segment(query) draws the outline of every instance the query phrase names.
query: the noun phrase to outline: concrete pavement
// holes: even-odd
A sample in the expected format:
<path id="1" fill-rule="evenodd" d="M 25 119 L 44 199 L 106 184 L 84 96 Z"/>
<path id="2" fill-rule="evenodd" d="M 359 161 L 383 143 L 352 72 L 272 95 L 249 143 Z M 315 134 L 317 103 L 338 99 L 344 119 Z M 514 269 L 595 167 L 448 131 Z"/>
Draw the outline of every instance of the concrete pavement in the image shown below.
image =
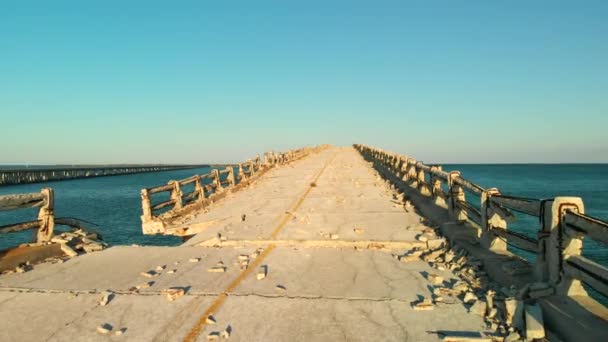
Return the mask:
<path id="1" fill-rule="evenodd" d="M 251 186 L 228 196 L 203 212 L 191 214 L 175 225 L 204 225 L 208 228 L 179 247 L 144 247 L 118 246 L 99 252 L 77 257 L 63 263 L 37 265 L 31 272 L 0 276 L 0 318 L 4 339 L 24 341 L 108 341 L 205 341 L 229 329 L 229 339 L 237 341 L 404 341 L 433 341 L 441 339 L 442 334 L 475 334 L 486 329 L 482 317 L 469 313 L 460 301 L 441 303 L 429 311 L 415 311 L 410 304 L 421 296 L 431 297 L 432 286 L 426 277 L 429 273 L 439 274 L 447 281 L 454 277 L 451 272 L 434 269 L 421 260 L 404 263 L 393 256 L 426 244 L 415 239 L 425 227 L 422 217 L 412 210 L 407 211 L 358 153 L 353 148 L 331 148 L 288 165 L 271 170 Z M 168 301 L 163 289 L 182 286 L 186 294 L 174 301 Z M 105 307 L 98 304 L 104 290 L 110 290 L 116 294 Z M 98 332 L 96 327 L 105 323 L 113 326 L 109 335 Z M 159 274 L 149 278 L 140 273 L 153 270 Z M 150 287 L 135 288 L 151 281 Z M 206 318 L 210 312 L 216 324 Z"/>

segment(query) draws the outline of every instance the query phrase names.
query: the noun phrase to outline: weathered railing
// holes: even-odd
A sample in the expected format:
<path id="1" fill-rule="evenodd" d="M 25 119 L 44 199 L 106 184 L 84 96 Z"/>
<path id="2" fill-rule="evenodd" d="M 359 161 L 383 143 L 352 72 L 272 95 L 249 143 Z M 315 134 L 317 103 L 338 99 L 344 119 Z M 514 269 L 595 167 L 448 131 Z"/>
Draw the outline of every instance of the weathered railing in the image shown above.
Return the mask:
<path id="1" fill-rule="evenodd" d="M 167 231 L 165 221 L 179 216 L 189 210 L 202 207 L 218 199 L 227 190 L 231 190 L 236 187 L 242 187 L 270 168 L 302 158 L 312 152 L 325 148 L 325 145 L 312 148 L 304 148 L 283 152 L 268 152 L 264 154 L 263 160 L 259 155 L 234 167 L 230 166 L 222 170 L 214 169 L 207 174 L 197 175 L 178 181 L 173 180 L 164 185 L 141 190 L 142 206 L 142 229 L 145 234 L 152 234 L 191 235 L 194 230 L 177 230 Z M 190 184 L 194 184 L 192 191 L 183 194 L 183 187 Z M 153 199 L 163 196 L 165 197 L 157 203 L 153 203 Z"/>
<path id="2" fill-rule="evenodd" d="M 465 222 L 478 229 L 479 242 L 483 247 L 496 251 L 505 251 L 509 245 L 537 254 L 534 268 L 534 280 L 548 284 L 553 293 L 565 295 L 588 295 L 581 285 L 581 281 L 603 295 L 608 297 L 608 268 L 581 256 L 583 239 L 587 238 L 604 244 L 608 243 L 608 222 L 585 215 L 583 201 L 577 197 L 557 197 L 550 199 L 533 199 L 503 195 L 497 188 L 486 189 L 462 177 L 459 171 L 444 172 L 438 165 L 426 165 L 412 158 L 361 145 L 354 146 L 367 159 L 375 163 L 417 190 L 423 196 L 430 197 L 436 205 L 446 208 L 454 220 Z M 508 224 L 516 220 L 515 212 L 538 218 L 540 224 L 535 238 L 509 229 Z M 476 204 L 467 200 L 466 193 L 480 197 L 480 202 Z"/>
<path id="3" fill-rule="evenodd" d="M 39 207 L 37 218 L 30 221 L 5 225 L 0 227 L 0 234 L 10 233 L 33 229 L 37 230 L 36 237 L 37 242 L 45 242 L 50 241 L 55 226 L 54 205 L 54 193 L 52 188 L 44 188 L 38 193 L 12 194 L 0 196 L 0 211 L 5 211 L 29 208 Z"/>

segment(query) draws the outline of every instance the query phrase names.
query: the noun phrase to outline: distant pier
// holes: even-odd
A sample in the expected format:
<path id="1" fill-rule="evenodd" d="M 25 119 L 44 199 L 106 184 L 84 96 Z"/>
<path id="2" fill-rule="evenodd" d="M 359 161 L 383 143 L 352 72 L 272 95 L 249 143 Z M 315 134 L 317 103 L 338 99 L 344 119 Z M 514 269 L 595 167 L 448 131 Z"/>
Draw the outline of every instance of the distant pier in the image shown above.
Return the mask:
<path id="1" fill-rule="evenodd" d="M 208 167 L 211 165 L 159 165 L 141 164 L 139 165 L 120 165 L 88 166 L 62 166 L 43 168 L 28 168 L 0 170 L 0 186 L 7 185 L 23 184 L 65 180 L 96 177 L 122 175 L 140 173 L 166 171 L 185 169 L 190 169 L 204 167 Z"/>

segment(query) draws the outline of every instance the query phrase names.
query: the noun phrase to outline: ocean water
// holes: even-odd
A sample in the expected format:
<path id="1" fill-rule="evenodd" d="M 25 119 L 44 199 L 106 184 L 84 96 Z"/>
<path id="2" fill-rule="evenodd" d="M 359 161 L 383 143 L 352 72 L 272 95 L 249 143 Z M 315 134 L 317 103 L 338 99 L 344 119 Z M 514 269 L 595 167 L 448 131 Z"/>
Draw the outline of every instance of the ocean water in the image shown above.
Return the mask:
<path id="1" fill-rule="evenodd" d="M 75 217 L 95 224 L 90 227 L 101 233 L 105 241 L 111 244 L 176 245 L 181 244 L 181 239 L 175 237 L 142 235 L 140 218 L 141 212 L 140 189 L 164 184 L 169 180 L 186 178 L 196 173 L 201 174 L 209 172 L 209 168 L 193 169 L 84 179 L 0 187 L 0 194 L 38 192 L 43 187 L 52 187 L 55 191 L 55 212 L 57 217 Z M 504 194 L 508 195 L 540 199 L 558 196 L 578 196 L 582 198 L 588 214 L 608 221 L 608 164 L 566 164 L 548 165 L 542 164 L 494 165 L 467 165 L 444 165 L 444 170 L 460 170 L 463 177 L 484 187 L 496 187 Z M 535 237 L 539 227 L 538 218 L 517 213 L 518 220 L 508 228 Z M 37 209 L 23 209 L 18 211 L 0 212 L 0 225 L 30 220 L 35 218 Z M 589 241 L 584 242 L 584 255 L 603 264 L 608 264 L 608 247 Z M 0 249 L 29 241 L 32 236 L 32 231 L 0 235 Z M 511 248 L 517 253 L 533 261 L 533 254 Z M 478 206 L 479 198 L 467 193 L 467 199 Z"/>
<path id="2" fill-rule="evenodd" d="M 485 188 L 498 188 L 501 193 L 505 195 L 537 199 L 547 199 L 559 196 L 567 196 L 582 197 L 585 207 L 585 213 L 600 219 L 608 220 L 608 164 L 519 164 L 505 165 L 499 164 L 485 165 L 471 164 L 459 165 L 455 164 L 442 167 L 447 171 L 456 170 L 462 172 L 460 176 Z M 509 224 L 508 228 L 535 238 L 540 226 L 539 219 L 522 213 L 515 213 L 517 219 L 516 223 Z M 585 240 L 583 246 L 583 255 L 604 265 L 608 265 L 608 246 L 589 240 Z M 515 253 L 531 261 L 535 260 L 535 255 L 529 252 L 509 247 Z M 479 207 L 480 198 L 466 192 L 467 200 Z"/>
<path id="3" fill-rule="evenodd" d="M 196 174 L 208 173 L 210 168 L 191 169 L 93 178 L 18 185 L 0 186 L 0 195 L 15 193 L 39 192 L 42 187 L 52 187 L 55 192 L 55 217 L 71 217 L 81 219 L 94 224 L 88 226 L 102 235 L 104 241 L 112 245 L 129 244 L 154 245 L 178 245 L 182 242 L 180 238 L 168 236 L 151 236 L 142 234 L 140 216 L 142 211 L 140 193 L 141 189 L 165 184 L 170 180 L 177 180 L 186 178 Z M 31 220 L 36 218 L 38 208 L 10 211 L 0 211 L 0 225 Z M 32 240 L 32 230 L 23 232 L 0 235 L 0 249 L 13 246 Z"/>

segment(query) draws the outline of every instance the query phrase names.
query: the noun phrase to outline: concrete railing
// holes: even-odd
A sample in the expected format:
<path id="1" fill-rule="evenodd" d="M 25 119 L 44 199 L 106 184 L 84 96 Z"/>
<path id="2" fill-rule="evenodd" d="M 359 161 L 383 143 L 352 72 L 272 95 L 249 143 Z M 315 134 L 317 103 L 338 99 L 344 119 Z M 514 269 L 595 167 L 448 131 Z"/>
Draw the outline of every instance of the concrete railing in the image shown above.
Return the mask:
<path id="1" fill-rule="evenodd" d="M 36 237 L 37 242 L 47 242 L 51 239 L 55 225 L 54 206 L 54 193 L 52 188 L 44 188 L 38 193 L 12 194 L 0 196 L 0 211 L 18 210 L 19 209 L 39 207 L 37 218 L 30 221 L 5 225 L 0 227 L 0 234 L 18 232 L 31 229 L 37 230 Z"/>
<path id="2" fill-rule="evenodd" d="M 586 296 L 588 292 L 581 286 L 581 281 L 603 295 L 608 297 L 608 268 L 581 256 L 583 239 L 587 238 L 604 244 L 608 243 L 608 222 L 585 215 L 583 200 L 578 197 L 557 197 L 543 200 L 502 195 L 498 188 L 486 189 L 462 177 L 459 171 L 444 172 L 439 165 L 427 165 L 412 158 L 361 145 L 353 145 L 366 159 L 373 162 L 418 191 L 420 195 L 427 197 L 437 205 L 447 209 L 451 218 L 456 221 L 465 222 L 478 229 L 478 240 L 481 246 L 497 252 L 505 251 L 509 245 L 537 254 L 533 272 L 535 281 L 548 284 L 552 293 L 557 295 Z M 508 224 L 516 220 L 516 213 L 537 217 L 540 223 L 535 238 L 508 229 Z M 473 203 L 467 199 L 467 193 L 475 198 L 479 197 L 479 203 Z"/>
<path id="3" fill-rule="evenodd" d="M 243 187 L 269 169 L 282 164 L 286 164 L 327 147 L 324 145 L 313 148 L 304 148 L 282 152 L 266 152 L 262 159 L 259 155 L 237 166 L 229 166 L 223 170 L 213 169 L 209 173 L 201 175 L 194 175 L 188 178 L 177 181 L 173 180 L 164 185 L 141 190 L 142 208 L 142 229 L 144 234 L 162 234 L 184 236 L 195 234 L 195 229 L 173 230 L 167 230 L 165 222 L 178 217 L 192 210 L 203 207 L 218 199 L 225 194 L 227 190 L 231 191 L 236 188 Z M 190 184 L 194 184 L 193 189 L 187 193 L 183 193 L 183 187 Z M 164 195 L 159 202 L 154 203 L 154 197 L 159 198 Z"/>

